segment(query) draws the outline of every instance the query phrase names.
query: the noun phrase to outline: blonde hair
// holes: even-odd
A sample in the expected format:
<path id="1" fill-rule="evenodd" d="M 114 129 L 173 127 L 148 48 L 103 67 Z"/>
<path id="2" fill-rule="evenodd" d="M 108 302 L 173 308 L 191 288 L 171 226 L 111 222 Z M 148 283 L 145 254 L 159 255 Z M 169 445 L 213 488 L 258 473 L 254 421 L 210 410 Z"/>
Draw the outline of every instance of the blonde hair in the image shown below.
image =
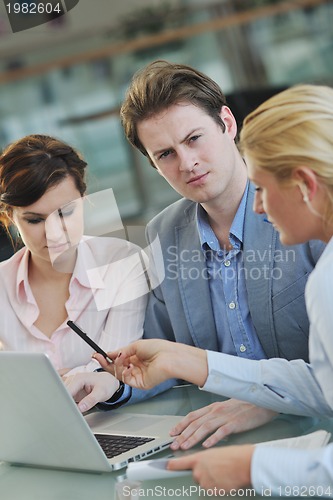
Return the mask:
<path id="1" fill-rule="evenodd" d="M 287 184 L 292 182 L 293 171 L 299 166 L 307 166 L 315 173 L 322 185 L 326 188 L 328 200 L 327 206 L 324 216 L 326 223 L 332 223 L 333 217 L 333 88 L 311 84 L 294 86 L 274 96 L 262 104 L 245 118 L 240 136 L 240 150 L 252 161 L 256 167 L 273 174 L 279 182 Z"/>

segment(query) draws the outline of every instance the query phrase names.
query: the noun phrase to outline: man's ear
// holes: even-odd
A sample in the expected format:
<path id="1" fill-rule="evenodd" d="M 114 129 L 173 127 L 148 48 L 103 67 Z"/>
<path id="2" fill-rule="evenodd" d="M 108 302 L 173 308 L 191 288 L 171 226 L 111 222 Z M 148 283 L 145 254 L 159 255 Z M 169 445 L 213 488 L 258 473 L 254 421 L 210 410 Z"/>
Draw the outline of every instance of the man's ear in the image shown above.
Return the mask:
<path id="1" fill-rule="evenodd" d="M 222 106 L 220 113 L 220 116 L 226 127 L 225 132 L 226 133 L 233 139 L 235 139 L 237 135 L 237 123 L 235 118 L 232 112 L 228 106 Z"/>

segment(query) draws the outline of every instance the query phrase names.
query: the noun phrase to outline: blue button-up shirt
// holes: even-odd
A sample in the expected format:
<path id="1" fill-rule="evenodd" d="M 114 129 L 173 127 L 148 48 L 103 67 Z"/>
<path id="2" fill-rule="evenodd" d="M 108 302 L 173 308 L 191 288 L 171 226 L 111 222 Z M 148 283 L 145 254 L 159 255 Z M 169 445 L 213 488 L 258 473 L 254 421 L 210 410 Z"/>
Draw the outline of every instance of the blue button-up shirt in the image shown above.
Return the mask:
<path id="1" fill-rule="evenodd" d="M 248 303 L 246 285 L 246 272 L 242 256 L 244 218 L 245 220 L 245 210 L 248 192 L 248 184 L 245 191 L 229 232 L 229 240 L 232 246 L 231 250 L 226 252 L 221 248 L 218 240 L 209 223 L 207 214 L 199 203 L 197 210 L 197 222 L 201 245 L 205 256 L 213 311 L 217 333 L 219 348 L 220 352 L 252 359 L 267 359 L 258 338 L 250 314 Z"/>

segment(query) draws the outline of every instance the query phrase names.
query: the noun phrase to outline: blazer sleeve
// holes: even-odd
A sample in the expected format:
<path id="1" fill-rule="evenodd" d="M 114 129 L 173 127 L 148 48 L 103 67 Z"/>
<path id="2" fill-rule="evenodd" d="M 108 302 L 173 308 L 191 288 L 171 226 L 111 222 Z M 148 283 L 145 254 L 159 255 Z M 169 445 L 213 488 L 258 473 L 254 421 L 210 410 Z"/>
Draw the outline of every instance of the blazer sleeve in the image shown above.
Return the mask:
<path id="1" fill-rule="evenodd" d="M 143 338 L 147 339 L 152 338 L 157 338 L 175 341 L 175 337 L 170 318 L 163 296 L 162 287 L 159 285 L 150 290 L 145 317 Z M 153 252 L 150 252 L 150 261 L 149 265 L 151 274 L 156 274 L 155 270 L 158 264 L 154 260 L 154 256 Z M 150 227 L 148 224 L 146 231 L 146 239 L 149 246 L 154 238 L 150 231 Z"/>

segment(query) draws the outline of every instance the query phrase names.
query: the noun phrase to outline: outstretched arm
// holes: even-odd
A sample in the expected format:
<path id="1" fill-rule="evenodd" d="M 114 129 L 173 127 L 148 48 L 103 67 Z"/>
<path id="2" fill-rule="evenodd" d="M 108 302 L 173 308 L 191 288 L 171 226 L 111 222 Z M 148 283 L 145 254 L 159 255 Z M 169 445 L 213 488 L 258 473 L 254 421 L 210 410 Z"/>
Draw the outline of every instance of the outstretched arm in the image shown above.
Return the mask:
<path id="1" fill-rule="evenodd" d="M 170 378 L 179 378 L 200 386 L 204 384 L 207 378 L 208 372 L 206 351 L 188 345 L 161 340 L 153 339 L 149 340 L 139 340 L 127 346 L 116 352 L 108 353 L 109 357 L 114 360 L 114 366 L 109 364 L 103 357 L 97 354 L 94 356 L 105 370 L 115 372 L 118 379 L 122 380 L 127 384 L 133 387 L 143 389 L 149 389 L 162 382 Z"/>

